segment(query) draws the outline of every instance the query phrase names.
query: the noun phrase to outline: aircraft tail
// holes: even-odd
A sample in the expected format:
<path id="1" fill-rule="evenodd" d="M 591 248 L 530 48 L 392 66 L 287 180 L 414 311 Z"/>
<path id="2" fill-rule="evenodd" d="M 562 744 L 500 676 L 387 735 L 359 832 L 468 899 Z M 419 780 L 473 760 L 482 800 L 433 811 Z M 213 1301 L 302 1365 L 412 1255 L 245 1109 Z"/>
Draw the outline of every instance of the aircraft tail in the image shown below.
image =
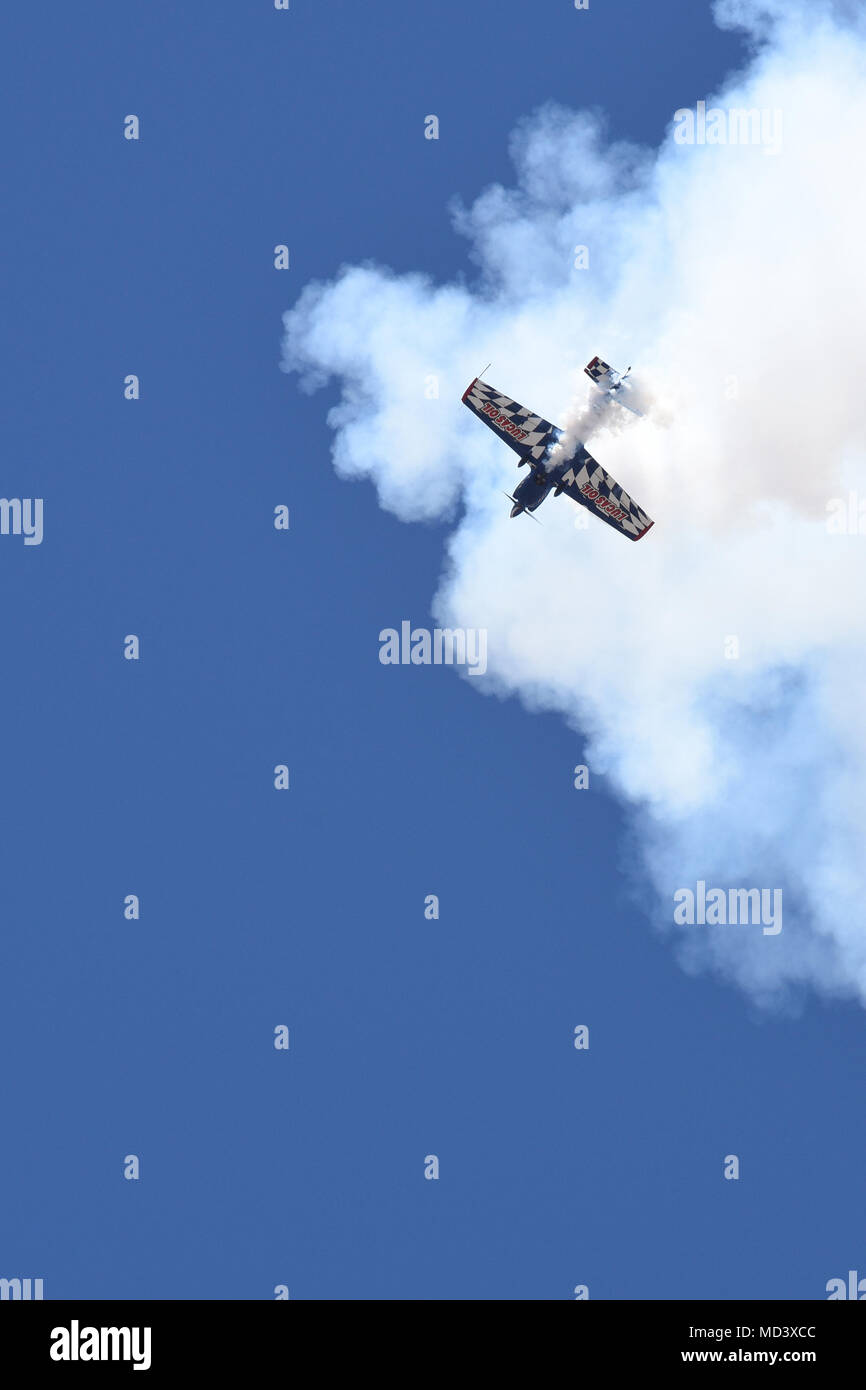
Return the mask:
<path id="1" fill-rule="evenodd" d="M 584 370 L 596 386 L 603 390 L 608 390 L 614 385 L 615 375 L 610 366 L 596 355 L 587 365 Z"/>

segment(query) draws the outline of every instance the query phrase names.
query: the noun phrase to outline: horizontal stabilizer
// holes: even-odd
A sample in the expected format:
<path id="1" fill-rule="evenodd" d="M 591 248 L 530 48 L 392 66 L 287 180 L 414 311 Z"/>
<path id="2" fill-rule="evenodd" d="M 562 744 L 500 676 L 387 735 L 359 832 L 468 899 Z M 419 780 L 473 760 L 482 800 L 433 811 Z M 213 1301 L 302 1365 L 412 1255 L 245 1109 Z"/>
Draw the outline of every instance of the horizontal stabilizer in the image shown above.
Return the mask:
<path id="1" fill-rule="evenodd" d="M 614 389 L 619 383 L 619 377 L 601 357 L 595 356 L 587 366 L 583 369 L 596 386 L 603 391 Z"/>

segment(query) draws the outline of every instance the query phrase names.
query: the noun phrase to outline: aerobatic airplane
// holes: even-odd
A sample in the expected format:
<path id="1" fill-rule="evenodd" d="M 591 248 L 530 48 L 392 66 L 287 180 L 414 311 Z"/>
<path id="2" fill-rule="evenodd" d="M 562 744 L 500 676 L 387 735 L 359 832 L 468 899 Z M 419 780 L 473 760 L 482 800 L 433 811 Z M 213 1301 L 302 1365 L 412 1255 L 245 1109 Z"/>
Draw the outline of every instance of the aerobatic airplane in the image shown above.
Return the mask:
<path id="1" fill-rule="evenodd" d="M 568 456 L 550 462 L 552 451 L 565 432 L 476 377 L 463 395 L 463 402 L 520 456 L 518 466 L 530 464 L 530 473 L 518 485 L 510 499 L 514 503 L 510 516 L 535 512 L 551 491 L 557 496 L 563 492 L 631 540 L 640 540 L 654 524 L 649 518 L 587 451 L 582 443 L 577 443 Z M 629 372 L 621 376 L 596 356 L 584 370 L 599 390 L 625 404 L 618 394 Z"/>

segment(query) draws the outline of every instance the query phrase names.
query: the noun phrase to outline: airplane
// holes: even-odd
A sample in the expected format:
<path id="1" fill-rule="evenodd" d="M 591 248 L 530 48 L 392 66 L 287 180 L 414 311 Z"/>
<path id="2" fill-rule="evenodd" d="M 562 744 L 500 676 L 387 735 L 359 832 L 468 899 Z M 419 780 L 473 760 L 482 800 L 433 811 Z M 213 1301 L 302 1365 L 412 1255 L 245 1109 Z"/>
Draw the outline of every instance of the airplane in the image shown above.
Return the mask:
<path id="1" fill-rule="evenodd" d="M 569 455 L 548 466 L 554 447 L 565 432 L 476 377 L 463 394 L 462 401 L 520 456 L 518 466 L 530 465 L 530 472 L 518 485 L 513 495 L 506 494 L 513 503 L 510 517 L 534 513 L 552 490 L 555 497 L 563 492 L 623 535 L 634 541 L 641 539 L 654 523 L 588 452 L 582 443 L 577 443 Z M 619 375 L 596 356 L 584 370 L 599 390 L 619 400 L 619 391 L 628 374 Z"/>

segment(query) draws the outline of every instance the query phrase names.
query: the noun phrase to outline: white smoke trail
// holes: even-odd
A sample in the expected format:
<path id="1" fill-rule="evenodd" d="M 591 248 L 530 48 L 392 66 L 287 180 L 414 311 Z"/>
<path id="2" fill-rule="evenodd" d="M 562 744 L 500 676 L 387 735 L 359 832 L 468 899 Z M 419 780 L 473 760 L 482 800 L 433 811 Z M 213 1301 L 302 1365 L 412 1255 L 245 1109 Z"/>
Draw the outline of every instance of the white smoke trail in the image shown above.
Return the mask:
<path id="1" fill-rule="evenodd" d="M 406 521 L 446 514 L 462 496 L 465 516 L 452 538 L 435 616 L 444 625 L 489 630 L 489 674 L 472 685 L 520 693 L 528 707 L 558 710 L 588 737 L 590 765 L 632 806 L 636 846 L 630 858 L 645 915 L 673 932 L 673 891 L 697 884 L 784 888 L 784 930 L 772 938 L 757 928 L 678 928 L 678 948 L 689 968 L 711 965 L 766 1002 L 802 985 L 866 1001 L 866 794 L 866 606 L 862 601 L 866 535 L 857 533 L 857 497 L 866 498 L 864 181 L 859 177 L 866 126 L 866 42 L 844 5 L 728 0 L 721 15 L 762 37 L 748 70 L 718 94 L 694 93 L 715 108 L 782 111 L 784 138 L 776 154 L 749 145 L 679 145 L 671 134 L 655 154 L 621 143 L 606 147 L 597 120 L 551 107 L 522 124 L 513 141 L 518 187 L 489 189 L 456 217 L 484 271 L 478 292 L 369 267 L 345 269 L 333 283 L 308 287 L 285 320 L 284 365 L 314 387 L 335 374 L 343 383 L 342 402 L 330 415 L 338 472 L 374 479 L 381 503 Z M 637 546 L 600 524 L 576 533 L 568 501 L 546 503 L 544 529 L 509 521 L 498 490 L 513 486 L 513 457 L 459 403 L 480 361 L 495 360 L 494 384 L 560 424 L 583 365 L 596 351 L 622 369 L 634 361 L 654 405 L 649 419 L 593 431 L 592 451 L 657 523 Z M 846 514 L 851 535 L 828 532 L 827 505 L 860 488 Z M 573 269 L 574 243 L 590 247 L 591 270 Z M 430 378 L 439 380 L 439 399 L 427 399 Z"/>
<path id="2" fill-rule="evenodd" d="M 562 433 L 546 460 L 546 468 L 550 471 L 563 461 L 569 459 L 578 445 L 587 443 L 596 435 L 617 435 L 627 428 L 636 419 L 635 410 L 646 419 L 652 415 L 652 399 L 646 390 L 631 384 L 631 379 L 618 392 L 603 394 L 590 385 L 579 389 L 561 418 Z M 622 403 L 623 396 L 628 400 L 628 407 Z"/>

